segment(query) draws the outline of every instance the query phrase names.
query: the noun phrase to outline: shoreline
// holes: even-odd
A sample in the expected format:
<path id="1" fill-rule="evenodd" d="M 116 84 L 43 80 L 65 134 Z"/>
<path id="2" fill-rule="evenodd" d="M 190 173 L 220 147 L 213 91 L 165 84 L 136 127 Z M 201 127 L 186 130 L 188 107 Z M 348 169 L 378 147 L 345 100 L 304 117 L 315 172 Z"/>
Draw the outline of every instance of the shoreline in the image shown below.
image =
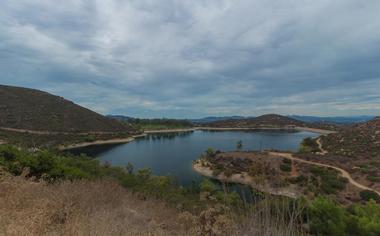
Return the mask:
<path id="1" fill-rule="evenodd" d="M 148 130 L 144 131 L 144 134 L 149 134 L 164 133 L 168 133 L 185 132 L 192 132 L 198 129 L 192 128 L 184 128 L 182 129 L 170 129 L 164 130 L 166 129 L 160 130 Z"/>
<path id="2" fill-rule="evenodd" d="M 247 128 L 225 127 L 193 127 L 195 128 L 178 129 L 156 130 L 149 130 L 145 131 L 141 134 L 125 138 L 112 139 L 106 140 L 99 140 L 92 142 L 86 142 L 67 145 L 59 145 L 58 150 L 62 151 L 67 150 L 85 147 L 92 146 L 108 144 L 117 144 L 128 143 L 135 140 L 135 139 L 140 137 L 144 137 L 149 134 L 170 133 L 187 132 L 191 132 L 199 130 L 204 131 L 250 131 L 248 130 L 257 131 L 266 131 L 264 130 L 271 131 L 305 131 L 317 133 L 324 135 L 337 132 L 335 131 L 325 130 L 312 128 L 302 127 L 257 127 Z"/>
<path id="3" fill-rule="evenodd" d="M 58 146 L 58 150 L 61 151 L 69 150 L 74 149 L 86 147 L 91 146 L 95 146 L 109 144 L 117 144 L 128 143 L 133 141 L 137 138 L 146 136 L 146 134 L 142 134 L 140 135 L 135 135 L 130 137 L 124 138 L 113 139 L 105 140 L 99 140 L 92 142 L 85 142 L 74 144 L 66 145 L 62 145 Z"/>
<path id="4" fill-rule="evenodd" d="M 272 195 L 283 196 L 295 199 L 296 198 L 300 196 L 295 193 L 291 191 L 289 191 L 289 188 L 283 189 L 275 189 L 258 185 L 254 182 L 253 178 L 248 175 L 248 174 L 244 172 L 240 174 L 234 174 L 229 177 L 227 177 L 222 173 L 217 176 L 213 176 L 212 171 L 210 168 L 202 166 L 200 162 L 198 161 L 191 165 L 194 171 L 202 176 L 210 178 L 215 179 L 222 182 L 226 182 L 238 184 L 241 184 L 249 186 L 261 192 L 264 192 Z"/>
<path id="5" fill-rule="evenodd" d="M 278 130 L 291 131 L 306 131 L 311 132 L 318 133 L 322 135 L 334 133 L 338 132 L 336 131 L 326 130 L 322 129 L 294 126 L 296 127 L 286 127 L 288 126 L 280 127 L 267 127 L 263 126 L 263 127 L 217 127 L 196 127 L 193 129 L 197 130 L 201 130 L 220 131 L 236 131 L 243 130 L 241 131 L 248 130 L 263 130 L 274 131 Z"/>

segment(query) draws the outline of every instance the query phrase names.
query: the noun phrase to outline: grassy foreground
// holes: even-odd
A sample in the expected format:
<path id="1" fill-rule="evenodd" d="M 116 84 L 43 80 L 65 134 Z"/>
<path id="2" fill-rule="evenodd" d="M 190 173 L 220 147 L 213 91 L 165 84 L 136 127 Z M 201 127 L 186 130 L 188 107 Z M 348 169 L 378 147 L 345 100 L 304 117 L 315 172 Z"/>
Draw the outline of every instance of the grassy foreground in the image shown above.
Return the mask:
<path id="1" fill-rule="evenodd" d="M 255 204 L 245 203 L 235 192 L 229 193 L 218 190 L 214 184 L 207 180 L 200 184 L 185 188 L 177 185 L 172 178 L 165 176 L 153 176 L 149 169 L 134 171 L 132 164 L 123 168 L 104 165 L 85 156 L 68 156 L 45 151 L 29 152 L 12 146 L 0 145 L 0 163 L 1 169 L 0 190 L 0 233 L 11 235 L 72 234 L 91 234 L 104 235 L 110 233 L 132 235 L 141 234 L 166 235 L 304 235 L 309 232 L 318 235 L 378 235 L 380 231 L 380 206 L 371 200 L 363 204 L 357 204 L 345 209 L 327 198 L 319 197 L 309 203 L 303 199 L 293 200 L 258 194 Z"/>

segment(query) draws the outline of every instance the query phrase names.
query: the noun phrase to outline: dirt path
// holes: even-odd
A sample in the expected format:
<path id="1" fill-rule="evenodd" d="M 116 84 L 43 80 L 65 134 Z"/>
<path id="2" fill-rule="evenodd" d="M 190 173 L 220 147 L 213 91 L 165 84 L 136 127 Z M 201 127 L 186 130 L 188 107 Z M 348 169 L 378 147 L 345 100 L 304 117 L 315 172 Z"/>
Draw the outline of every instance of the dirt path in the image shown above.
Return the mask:
<path id="1" fill-rule="evenodd" d="M 259 184 L 247 173 L 242 171 L 240 174 L 234 174 L 228 177 L 222 173 L 217 176 L 213 176 L 213 170 L 208 167 L 204 167 L 200 162 L 197 162 L 192 165 L 194 171 L 198 173 L 203 176 L 218 180 L 222 182 L 236 183 L 250 186 L 255 189 L 259 190 L 259 191 L 268 193 L 273 195 L 284 196 L 292 198 L 296 198 L 300 196 L 295 190 L 288 187 L 278 188 L 272 188 L 267 185 Z"/>
<path id="2" fill-rule="evenodd" d="M 0 127 L 0 130 L 15 132 L 22 133 L 26 133 L 42 135 L 50 135 L 69 134 L 81 135 L 98 134 L 113 134 L 117 132 L 114 132 L 99 131 L 87 132 L 77 132 L 51 131 L 32 130 L 26 129 L 18 129 L 14 128 Z"/>
<path id="3" fill-rule="evenodd" d="M 319 163 L 301 159 L 299 158 L 294 157 L 293 154 L 289 153 L 273 152 L 269 152 L 269 154 L 273 156 L 277 156 L 289 159 L 295 161 L 308 164 L 313 165 L 330 168 L 334 169 L 340 172 L 343 177 L 348 179 L 349 183 L 361 189 L 365 190 L 369 190 L 375 192 L 380 195 L 380 191 L 378 191 L 369 187 L 363 185 L 357 182 L 352 178 L 348 172 L 338 167 L 326 164 Z"/>
<path id="4" fill-rule="evenodd" d="M 322 144 L 320 139 L 319 137 L 316 141 L 320 150 L 322 151 L 318 152 L 320 153 L 318 154 L 325 155 L 328 153 L 327 151 L 323 149 Z"/>

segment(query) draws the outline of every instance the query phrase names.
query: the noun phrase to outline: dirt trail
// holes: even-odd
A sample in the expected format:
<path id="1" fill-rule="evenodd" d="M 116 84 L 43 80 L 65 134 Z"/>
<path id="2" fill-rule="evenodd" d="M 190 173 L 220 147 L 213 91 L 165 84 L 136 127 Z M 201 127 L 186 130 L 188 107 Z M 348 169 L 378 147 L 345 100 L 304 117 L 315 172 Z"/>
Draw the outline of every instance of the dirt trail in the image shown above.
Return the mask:
<path id="1" fill-rule="evenodd" d="M 113 134 L 118 132 L 99 131 L 85 132 L 74 132 L 56 131 L 46 131 L 38 130 L 20 129 L 14 128 L 0 127 L 0 130 L 15 132 L 22 133 L 26 133 L 42 135 L 50 135 L 69 134 L 81 135 L 98 134 Z"/>
<path id="2" fill-rule="evenodd" d="M 331 168 L 336 170 L 340 172 L 343 177 L 348 179 L 349 183 L 361 189 L 365 190 L 369 190 L 375 192 L 380 195 L 380 191 L 378 191 L 369 187 L 363 185 L 357 182 L 352 178 L 348 172 L 338 167 L 326 164 L 319 163 L 301 159 L 293 156 L 293 154 L 289 153 L 273 152 L 269 152 L 269 154 L 273 156 L 277 156 L 285 158 L 303 163 L 319 166 L 324 167 Z"/>
<path id="3" fill-rule="evenodd" d="M 319 137 L 316 141 L 320 150 L 322 151 L 318 152 L 320 153 L 318 154 L 325 155 L 328 153 L 327 151 L 323 149 L 322 144 L 320 139 Z"/>

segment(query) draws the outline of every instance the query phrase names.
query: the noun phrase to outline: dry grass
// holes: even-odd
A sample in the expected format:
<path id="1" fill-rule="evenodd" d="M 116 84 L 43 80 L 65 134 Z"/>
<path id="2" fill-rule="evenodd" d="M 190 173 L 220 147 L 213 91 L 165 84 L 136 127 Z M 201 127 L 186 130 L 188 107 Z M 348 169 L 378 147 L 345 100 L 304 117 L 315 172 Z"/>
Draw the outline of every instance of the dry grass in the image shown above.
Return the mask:
<path id="1" fill-rule="evenodd" d="M 270 205 L 262 202 L 252 209 L 248 210 L 242 209 L 242 215 L 233 214 L 223 205 L 215 205 L 196 215 L 174 209 L 157 200 L 144 200 L 137 195 L 133 194 L 115 182 L 110 180 L 65 182 L 53 184 L 28 180 L 21 176 L 17 177 L 12 176 L 0 170 L 0 235 L 147 235 L 252 235 L 299 235 L 295 229 L 295 224 L 285 222 L 283 214 L 273 215 Z M 298 211 L 290 211 L 289 214 L 293 214 Z"/>
<path id="2" fill-rule="evenodd" d="M 42 182 L 35 182 L 27 181 L 20 177 L 12 177 L 2 175 L 0 183 L 0 235 L 7 235 L 174 235 L 181 234 L 182 227 L 177 223 L 178 212 L 157 201 L 150 200 L 148 201 L 140 200 L 113 181 L 98 181 L 92 182 L 86 181 L 68 182 L 52 185 L 48 185 Z"/>

